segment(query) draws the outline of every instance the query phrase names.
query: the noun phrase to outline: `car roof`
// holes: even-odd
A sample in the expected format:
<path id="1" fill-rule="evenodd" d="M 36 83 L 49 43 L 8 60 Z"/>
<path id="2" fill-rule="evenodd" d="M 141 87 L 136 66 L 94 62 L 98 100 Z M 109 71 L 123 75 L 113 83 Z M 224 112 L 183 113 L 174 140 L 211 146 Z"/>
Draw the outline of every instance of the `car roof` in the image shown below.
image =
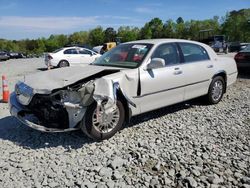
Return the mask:
<path id="1" fill-rule="evenodd" d="M 72 46 L 70 47 L 65 47 L 61 48 L 62 50 L 73 49 L 71 48 L 75 49 L 79 48 L 88 50 L 92 51 L 93 50 L 83 47 L 76 46 Z"/>
<path id="2" fill-rule="evenodd" d="M 202 45 L 203 43 L 198 42 L 189 40 L 179 39 L 147 39 L 143 40 L 140 40 L 129 42 L 126 43 L 145 43 L 154 44 L 158 44 L 170 42 L 186 42 L 191 43 L 198 44 Z"/>

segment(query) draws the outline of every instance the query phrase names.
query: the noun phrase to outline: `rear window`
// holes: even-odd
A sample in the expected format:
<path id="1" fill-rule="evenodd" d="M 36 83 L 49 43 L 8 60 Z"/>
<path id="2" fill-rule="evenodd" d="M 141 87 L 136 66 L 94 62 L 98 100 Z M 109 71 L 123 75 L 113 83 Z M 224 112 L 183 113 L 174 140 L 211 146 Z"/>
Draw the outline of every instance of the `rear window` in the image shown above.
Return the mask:
<path id="1" fill-rule="evenodd" d="M 200 61 L 209 60 L 209 57 L 207 52 L 202 46 L 194 44 L 188 43 L 181 43 L 179 44 L 182 51 L 184 57 L 184 61 L 187 62 L 193 62 Z"/>
<path id="2" fill-rule="evenodd" d="M 62 48 L 61 48 L 59 49 L 58 49 L 52 52 L 52 53 L 56 53 L 62 50 Z"/>

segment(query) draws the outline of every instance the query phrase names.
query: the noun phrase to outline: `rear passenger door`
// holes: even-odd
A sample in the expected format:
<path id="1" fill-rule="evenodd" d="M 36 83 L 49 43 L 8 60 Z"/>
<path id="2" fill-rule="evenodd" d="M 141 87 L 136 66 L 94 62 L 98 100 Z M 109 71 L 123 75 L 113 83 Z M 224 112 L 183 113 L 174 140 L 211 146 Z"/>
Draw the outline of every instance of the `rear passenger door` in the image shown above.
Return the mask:
<path id="1" fill-rule="evenodd" d="M 95 56 L 93 56 L 92 52 L 86 49 L 81 48 L 79 51 L 79 63 L 85 64 L 89 64 L 93 62 L 95 60 Z"/>
<path id="2" fill-rule="evenodd" d="M 209 56 L 206 50 L 201 46 L 197 44 L 191 43 L 178 43 L 182 55 L 183 61 L 182 69 L 183 71 L 183 75 L 185 78 L 185 86 L 186 84 L 184 91 L 184 100 L 186 100 L 200 96 L 205 95 L 208 91 L 209 86 L 211 81 L 211 79 L 213 76 L 213 70 L 214 64 L 213 66 L 213 61 L 211 61 Z"/>

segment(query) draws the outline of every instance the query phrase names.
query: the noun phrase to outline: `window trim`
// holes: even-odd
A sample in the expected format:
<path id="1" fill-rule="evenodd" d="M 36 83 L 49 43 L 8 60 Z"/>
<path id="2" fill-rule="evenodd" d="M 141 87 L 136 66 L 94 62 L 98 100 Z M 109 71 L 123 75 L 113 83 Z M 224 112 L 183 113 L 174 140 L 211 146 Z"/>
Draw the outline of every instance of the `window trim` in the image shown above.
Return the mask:
<path id="1" fill-rule="evenodd" d="M 63 54 L 68 55 L 75 55 L 79 54 L 76 48 L 70 48 L 65 50 L 64 49 Z M 66 53 L 64 52 L 68 50 L 74 50 L 78 53 L 74 54 L 76 53 Z"/>
<path id="2" fill-rule="evenodd" d="M 211 59 L 209 54 L 207 50 L 202 46 L 198 44 L 186 42 L 176 42 L 177 45 L 181 55 L 182 61 L 181 60 L 182 64 L 196 63 L 199 62 L 210 61 Z M 181 44 L 187 44 L 197 46 L 204 50 L 206 52 L 208 59 L 201 60 L 197 61 L 193 61 L 187 62 L 185 60 L 184 54 L 181 48 Z"/>
<path id="3" fill-rule="evenodd" d="M 178 66 L 182 64 L 182 58 L 180 54 L 182 53 L 180 52 L 178 44 L 175 42 L 166 42 L 161 44 L 160 44 L 157 46 L 155 48 L 150 57 L 150 59 L 152 59 L 152 55 L 153 57 L 155 51 L 160 47 L 164 45 L 173 45 L 175 47 L 177 55 L 179 59 L 179 62 L 175 64 L 166 65 L 163 67 L 161 68 L 169 67 Z"/>

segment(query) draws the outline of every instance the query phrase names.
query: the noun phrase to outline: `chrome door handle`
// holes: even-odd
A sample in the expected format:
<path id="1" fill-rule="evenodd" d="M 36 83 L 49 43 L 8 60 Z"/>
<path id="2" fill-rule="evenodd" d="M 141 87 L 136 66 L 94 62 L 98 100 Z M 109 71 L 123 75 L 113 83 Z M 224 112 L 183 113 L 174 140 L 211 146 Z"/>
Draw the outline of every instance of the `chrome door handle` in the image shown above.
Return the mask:
<path id="1" fill-rule="evenodd" d="M 179 71 L 175 71 L 174 74 L 175 75 L 183 74 L 182 73 L 182 71 L 180 69 Z"/>
<path id="2" fill-rule="evenodd" d="M 213 68 L 213 65 L 208 65 L 207 68 Z"/>

